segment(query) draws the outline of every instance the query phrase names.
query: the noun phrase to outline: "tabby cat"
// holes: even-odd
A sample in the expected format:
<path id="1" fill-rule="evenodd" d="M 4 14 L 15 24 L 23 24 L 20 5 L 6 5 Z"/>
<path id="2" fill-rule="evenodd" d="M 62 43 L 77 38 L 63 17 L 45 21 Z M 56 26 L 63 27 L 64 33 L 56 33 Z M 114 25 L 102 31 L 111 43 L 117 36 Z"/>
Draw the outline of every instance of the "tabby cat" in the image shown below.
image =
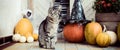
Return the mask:
<path id="1" fill-rule="evenodd" d="M 58 25 L 61 19 L 60 20 L 59 14 L 60 16 L 61 6 L 57 6 L 59 7 L 50 7 L 48 11 L 48 15 L 44 21 L 43 20 L 39 27 L 39 46 L 42 48 L 55 48 L 55 45 L 57 41 L 57 33 Z"/>

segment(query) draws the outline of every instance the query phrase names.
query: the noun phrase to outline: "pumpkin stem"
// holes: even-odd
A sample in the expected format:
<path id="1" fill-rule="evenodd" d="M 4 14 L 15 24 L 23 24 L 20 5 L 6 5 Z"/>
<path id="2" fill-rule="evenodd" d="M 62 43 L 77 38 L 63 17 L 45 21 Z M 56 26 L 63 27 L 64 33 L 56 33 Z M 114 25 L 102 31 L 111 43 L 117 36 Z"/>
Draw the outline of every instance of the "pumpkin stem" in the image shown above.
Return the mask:
<path id="1" fill-rule="evenodd" d="M 24 16 L 23 14 L 23 18 L 26 18 L 25 14 Z"/>
<path id="2" fill-rule="evenodd" d="M 96 19 L 92 18 L 92 21 L 95 22 L 95 20 Z"/>
<path id="3" fill-rule="evenodd" d="M 103 27 L 104 28 L 103 31 L 104 32 L 108 31 L 107 30 L 106 26 L 104 24 Z"/>

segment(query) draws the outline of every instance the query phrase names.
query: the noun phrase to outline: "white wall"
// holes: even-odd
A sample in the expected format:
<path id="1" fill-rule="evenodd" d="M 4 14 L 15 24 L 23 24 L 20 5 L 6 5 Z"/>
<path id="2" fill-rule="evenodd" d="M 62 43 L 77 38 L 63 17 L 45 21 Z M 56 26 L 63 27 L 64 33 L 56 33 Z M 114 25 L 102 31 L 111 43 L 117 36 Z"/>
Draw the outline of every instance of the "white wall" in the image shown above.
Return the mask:
<path id="1" fill-rule="evenodd" d="M 20 8 L 21 4 L 21 1 L 19 0 L 0 0 L 0 37 L 11 35 L 13 34 L 13 30 L 15 23 L 19 20 L 20 16 L 19 15 L 20 10 L 21 6 Z"/>
<path id="2" fill-rule="evenodd" d="M 33 0 L 33 9 L 34 13 L 31 21 L 32 21 L 33 26 L 34 28 L 34 32 L 38 33 L 38 29 L 41 22 L 46 18 L 48 14 L 48 10 L 50 6 L 50 4 L 53 4 L 53 0 Z"/>
<path id="3" fill-rule="evenodd" d="M 27 1 L 29 0 L 21 0 L 21 9 L 20 7 L 21 11 L 22 11 L 26 10 L 28 7 L 27 3 L 29 3 Z"/>
<path id="4" fill-rule="evenodd" d="M 21 14 L 21 10 L 25 8 L 26 6 L 25 7 L 24 2 L 20 2 L 23 0 L 0 0 L 0 37 L 3 37 L 8 36 L 13 34 L 14 27 L 18 21 L 22 18 Z M 26 0 L 24 0 L 24 1 L 25 1 Z M 23 3 L 23 4 L 22 5 L 22 3 Z"/>
<path id="5" fill-rule="evenodd" d="M 17 23 L 22 17 L 21 12 L 27 9 L 29 9 L 28 5 L 29 7 L 28 2 L 30 0 L 0 0 L 0 37 L 3 37 L 8 36 L 13 34 L 13 32 L 14 28 Z M 33 15 L 31 19 L 30 20 L 32 23 L 34 28 L 34 32 L 38 33 L 38 28 L 40 23 L 45 19 L 48 14 L 48 8 L 51 6 L 49 5 L 53 3 L 53 0 L 31 0 L 33 4 L 32 8 L 33 6 L 33 10 L 31 11 L 33 11 Z"/>

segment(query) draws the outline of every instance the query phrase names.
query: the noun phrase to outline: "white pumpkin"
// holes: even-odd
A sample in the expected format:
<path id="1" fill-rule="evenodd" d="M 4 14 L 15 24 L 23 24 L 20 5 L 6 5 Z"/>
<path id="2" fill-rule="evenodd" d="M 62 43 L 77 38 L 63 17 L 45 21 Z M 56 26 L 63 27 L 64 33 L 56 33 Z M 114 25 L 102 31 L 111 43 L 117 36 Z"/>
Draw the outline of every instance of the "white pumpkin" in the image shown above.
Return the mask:
<path id="1" fill-rule="evenodd" d="M 14 34 L 12 38 L 12 40 L 17 42 L 18 41 L 20 40 L 21 35 L 17 33 L 18 34 Z"/>
<path id="2" fill-rule="evenodd" d="M 35 39 L 31 36 L 30 36 L 27 38 L 27 42 L 33 42 L 34 40 Z"/>
<path id="3" fill-rule="evenodd" d="M 117 36 L 115 32 L 111 31 L 106 31 L 106 33 L 110 36 L 111 40 L 110 45 L 111 45 L 115 44 L 117 40 Z"/>
<path id="4" fill-rule="evenodd" d="M 26 42 L 26 37 L 25 36 L 21 36 L 19 41 L 23 43 L 24 42 Z"/>

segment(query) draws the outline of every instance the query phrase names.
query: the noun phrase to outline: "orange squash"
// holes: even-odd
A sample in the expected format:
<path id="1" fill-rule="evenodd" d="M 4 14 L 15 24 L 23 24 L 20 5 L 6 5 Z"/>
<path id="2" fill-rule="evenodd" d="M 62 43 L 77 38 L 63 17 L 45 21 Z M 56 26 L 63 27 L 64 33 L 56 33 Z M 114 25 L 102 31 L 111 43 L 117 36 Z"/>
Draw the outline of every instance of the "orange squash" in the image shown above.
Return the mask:
<path id="1" fill-rule="evenodd" d="M 34 39 L 34 40 L 38 40 L 38 34 L 34 33 L 32 35 Z"/>
<path id="2" fill-rule="evenodd" d="M 99 46 L 105 47 L 109 45 L 110 45 L 111 40 L 109 35 L 105 32 L 101 32 L 103 33 L 99 33 L 96 39 L 96 41 Z"/>
<path id="3" fill-rule="evenodd" d="M 83 26 L 84 25 L 80 25 L 76 23 L 73 24 L 67 24 L 64 28 L 63 30 L 64 36 L 65 39 L 70 42 L 79 42 L 83 41 L 84 37 L 83 29 L 84 31 Z"/>
<path id="4" fill-rule="evenodd" d="M 100 24 L 96 22 L 92 21 L 94 22 L 88 23 L 85 27 L 85 37 L 86 41 L 90 44 L 96 44 L 96 36 L 100 33 L 102 32 L 102 28 Z"/>
<path id="5" fill-rule="evenodd" d="M 28 34 L 32 34 L 33 33 L 33 29 L 32 24 L 29 20 L 30 19 L 24 18 L 22 18 L 17 24 L 15 28 L 15 33 L 18 33 L 22 36 L 28 36 Z"/>

